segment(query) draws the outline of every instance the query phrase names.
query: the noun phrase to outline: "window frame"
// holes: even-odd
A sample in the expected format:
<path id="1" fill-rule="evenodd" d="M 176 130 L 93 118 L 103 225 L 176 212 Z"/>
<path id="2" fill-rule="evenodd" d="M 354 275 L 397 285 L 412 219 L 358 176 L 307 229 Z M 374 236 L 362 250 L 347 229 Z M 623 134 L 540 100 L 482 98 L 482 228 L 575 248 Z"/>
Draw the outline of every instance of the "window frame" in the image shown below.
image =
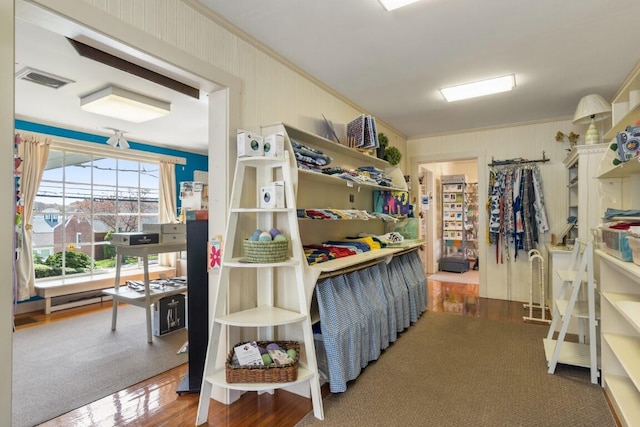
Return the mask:
<path id="1" fill-rule="evenodd" d="M 142 229 L 140 219 L 144 216 L 159 216 L 160 194 L 162 190 L 160 171 L 160 164 L 164 161 L 176 164 L 187 164 L 184 158 L 163 155 L 134 149 L 124 150 L 115 150 L 110 146 L 103 146 L 99 144 L 61 138 L 54 138 L 50 144 L 50 149 L 67 153 L 79 154 L 91 156 L 92 165 L 96 158 L 108 158 L 126 162 L 131 161 L 139 164 L 155 164 L 158 168 L 157 187 L 151 191 L 156 194 L 158 210 L 148 215 L 141 215 L 140 208 L 140 199 L 137 200 L 138 209 L 137 214 L 138 229 Z M 97 274 L 101 275 L 112 272 L 115 268 L 102 269 L 96 270 L 95 265 L 95 249 L 99 244 L 106 245 L 100 242 L 94 241 L 96 237 L 92 234 L 88 243 L 85 239 L 84 244 L 91 244 L 91 264 L 88 272 L 73 274 L 65 274 L 64 267 L 61 276 L 37 278 L 36 281 L 56 280 L 64 282 L 65 279 L 85 277 L 92 277 Z M 120 187 L 116 182 L 115 187 L 118 195 L 122 188 L 138 189 L 138 197 L 140 193 L 140 171 L 139 169 L 137 187 L 127 185 Z M 103 213 L 95 213 L 92 200 L 89 223 L 93 224 L 94 218 L 99 218 Z M 78 245 L 76 236 L 75 242 L 60 241 L 64 252 L 69 250 L 68 246 Z M 59 214 L 65 222 L 69 219 L 63 209 L 67 207 L 64 199 L 62 205 L 63 211 Z M 134 269 L 141 269 L 141 262 L 139 259 L 130 266 Z M 96 184 L 91 181 L 90 186 L 91 193 Z M 64 226 L 63 221 L 58 220 L 59 225 Z M 66 258 L 62 256 L 63 266 Z M 64 175 L 60 182 L 65 182 Z M 31 248 L 35 252 L 36 248 Z"/>

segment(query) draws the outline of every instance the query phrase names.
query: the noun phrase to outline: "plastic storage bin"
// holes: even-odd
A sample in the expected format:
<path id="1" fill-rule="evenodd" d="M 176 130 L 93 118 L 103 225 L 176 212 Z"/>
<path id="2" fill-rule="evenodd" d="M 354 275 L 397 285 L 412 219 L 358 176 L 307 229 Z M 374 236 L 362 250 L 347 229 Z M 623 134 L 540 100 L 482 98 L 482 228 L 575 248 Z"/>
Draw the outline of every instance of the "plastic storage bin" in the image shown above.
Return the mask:
<path id="1" fill-rule="evenodd" d="M 600 248 L 607 253 L 624 261 L 632 261 L 632 253 L 627 239 L 628 235 L 628 231 L 629 224 L 611 224 L 609 225 L 605 225 L 601 227 L 601 237 Z"/>
<path id="2" fill-rule="evenodd" d="M 638 238 L 630 235 L 626 237 L 632 253 L 632 258 L 633 262 L 637 265 L 640 265 L 640 238 Z"/>

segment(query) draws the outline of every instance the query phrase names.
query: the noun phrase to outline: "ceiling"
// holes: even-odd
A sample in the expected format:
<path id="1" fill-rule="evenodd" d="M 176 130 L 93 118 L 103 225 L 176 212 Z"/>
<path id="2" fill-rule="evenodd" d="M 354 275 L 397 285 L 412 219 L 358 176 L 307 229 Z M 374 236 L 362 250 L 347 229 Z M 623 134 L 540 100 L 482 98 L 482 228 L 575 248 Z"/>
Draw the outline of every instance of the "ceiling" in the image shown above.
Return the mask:
<path id="1" fill-rule="evenodd" d="M 572 116 L 581 96 L 597 92 L 609 100 L 640 57 L 637 32 L 640 3 L 636 0 L 490 0 L 425 0 L 391 12 L 385 11 L 377 0 L 245 0 L 241 1 L 201 0 L 206 6 L 373 115 L 409 137 L 423 136 L 466 129 L 561 117 Z M 515 73 L 517 86 L 513 92 L 447 104 L 439 92 L 438 88 Z"/>
<path id="2" fill-rule="evenodd" d="M 59 89 L 55 89 L 19 79 L 15 79 L 15 113 L 18 118 L 106 136 L 114 135 L 113 129 L 123 130 L 126 140 L 206 154 L 208 150 L 207 96 L 205 92 L 200 91 L 199 99 L 187 96 L 161 85 L 79 55 L 65 35 L 46 29 L 25 20 L 16 19 L 16 74 L 26 66 L 75 81 Z M 171 113 L 167 116 L 142 123 L 133 123 L 83 111 L 80 107 L 80 97 L 104 88 L 110 84 L 171 103 Z M 70 36 L 109 52 L 113 49 L 90 40 L 72 29 Z M 148 67 L 153 66 L 119 51 L 118 56 Z M 170 77 L 177 78 L 168 71 L 162 72 Z"/>
<path id="3" fill-rule="evenodd" d="M 640 4 L 637 0 L 535 0 L 494 0 L 487 2 L 468 0 L 425 0 L 392 12 L 385 11 L 377 0 L 245 0 L 238 2 L 223 0 L 200 0 L 203 5 L 324 84 L 357 104 L 360 108 L 410 138 L 506 124 L 572 116 L 581 97 L 596 92 L 609 100 L 639 59 L 637 29 Z M 207 152 L 206 96 L 197 100 L 79 56 L 63 36 L 18 19 L 16 23 L 16 71 L 28 66 L 69 78 L 76 82 L 56 90 L 16 80 L 16 112 L 17 116 L 107 135 L 115 128 L 123 130 L 127 139 L 198 152 Z M 135 124 L 83 112 L 79 107 L 79 97 L 104 87 L 110 82 L 172 103 L 171 115 L 147 123 Z M 516 87 L 512 92 L 452 103 L 444 101 L 438 88 L 512 73 L 516 75 Z"/>

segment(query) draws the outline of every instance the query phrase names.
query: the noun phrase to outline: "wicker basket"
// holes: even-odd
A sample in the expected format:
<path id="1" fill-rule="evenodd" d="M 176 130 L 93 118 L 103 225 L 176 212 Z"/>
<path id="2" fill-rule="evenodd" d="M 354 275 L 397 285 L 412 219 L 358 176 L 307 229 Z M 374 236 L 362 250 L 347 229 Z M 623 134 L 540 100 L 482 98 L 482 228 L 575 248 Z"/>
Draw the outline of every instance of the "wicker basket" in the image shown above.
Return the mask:
<path id="1" fill-rule="evenodd" d="M 274 241 L 256 241 L 244 240 L 243 243 L 245 257 L 248 262 L 261 263 L 267 263 L 282 262 L 287 259 L 288 240 Z"/>
<path id="2" fill-rule="evenodd" d="M 226 379 L 227 383 L 269 383 L 290 382 L 297 381 L 299 355 L 300 347 L 298 342 L 292 341 L 257 341 L 258 347 L 263 347 L 272 342 L 277 343 L 283 350 L 296 349 L 296 360 L 291 364 L 278 366 L 274 365 L 266 366 L 253 366 L 247 367 L 232 364 L 234 353 L 233 349 L 228 355 L 225 366 Z M 236 345 L 241 345 L 246 343 L 240 343 Z"/>

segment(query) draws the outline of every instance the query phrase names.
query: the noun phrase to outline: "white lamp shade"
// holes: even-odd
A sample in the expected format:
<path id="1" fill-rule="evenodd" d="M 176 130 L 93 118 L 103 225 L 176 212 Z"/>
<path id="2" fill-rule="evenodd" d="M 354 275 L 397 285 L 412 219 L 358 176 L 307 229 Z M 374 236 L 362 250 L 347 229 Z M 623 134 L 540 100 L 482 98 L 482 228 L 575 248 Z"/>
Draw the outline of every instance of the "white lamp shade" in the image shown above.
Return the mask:
<path id="1" fill-rule="evenodd" d="M 586 124 L 591 122 L 591 120 L 598 121 L 605 119 L 611 114 L 611 104 L 599 95 L 595 94 L 591 94 L 583 97 L 580 101 L 574 115 L 573 124 Z"/>

